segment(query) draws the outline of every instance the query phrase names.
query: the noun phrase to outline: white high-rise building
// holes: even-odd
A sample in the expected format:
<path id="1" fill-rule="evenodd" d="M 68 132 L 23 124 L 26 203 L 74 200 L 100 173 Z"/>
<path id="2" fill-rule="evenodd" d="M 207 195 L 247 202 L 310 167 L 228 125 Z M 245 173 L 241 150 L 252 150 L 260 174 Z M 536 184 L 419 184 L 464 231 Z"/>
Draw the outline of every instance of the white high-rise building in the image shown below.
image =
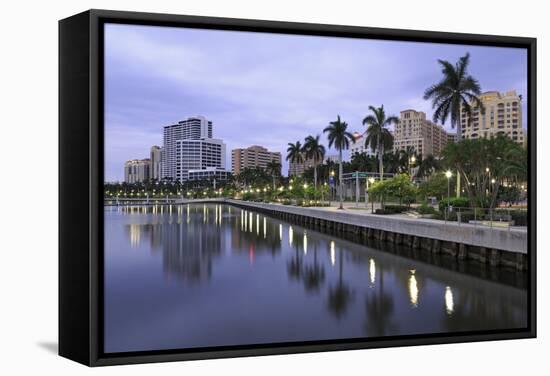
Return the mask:
<path id="1" fill-rule="evenodd" d="M 187 139 L 193 139 L 197 140 L 202 139 L 212 138 L 212 122 L 201 116 L 197 116 L 195 117 L 190 117 L 175 124 L 169 125 L 164 127 L 163 138 L 163 144 L 162 177 L 167 178 L 176 179 L 176 149 L 178 140 Z"/>
<path id="2" fill-rule="evenodd" d="M 226 151 L 226 146 L 221 139 L 207 138 L 209 139 L 184 139 L 176 141 L 176 172 L 175 179 L 180 181 L 191 180 L 200 175 L 194 174 L 190 175 L 190 171 L 196 172 L 200 170 L 211 171 L 225 171 Z M 209 175 L 216 176 L 215 172 Z"/>
<path id="3" fill-rule="evenodd" d="M 369 156 L 371 156 L 375 155 L 375 154 L 370 147 L 370 146 L 365 145 L 366 135 L 362 135 L 356 132 L 354 135 L 354 141 L 350 143 L 350 155 L 352 158 L 354 154 L 358 154 L 365 153 Z"/>
<path id="4" fill-rule="evenodd" d="M 225 170 L 226 160 L 226 146 L 221 139 L 213 139 L 212 122 L 201 116 L 187 118 L 189 119 L 164 127 L 164 145 L 162 149 L 162 159 L 163 177 L 181 181 L 201 179 L 213 177 L 218 178 L 227 178 L 227 171 Z"/>

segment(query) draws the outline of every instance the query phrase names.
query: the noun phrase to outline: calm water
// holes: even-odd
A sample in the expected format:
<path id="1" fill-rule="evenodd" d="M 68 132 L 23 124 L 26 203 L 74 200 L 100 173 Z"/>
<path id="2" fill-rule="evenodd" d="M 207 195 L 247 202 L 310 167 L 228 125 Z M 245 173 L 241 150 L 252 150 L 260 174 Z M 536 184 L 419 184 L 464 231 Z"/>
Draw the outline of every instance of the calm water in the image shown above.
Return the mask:
<path id="1" fill-rule="evenodd" d="M 526 327 L 527 321 L 527 293 L 524 289 L 465 274 L 379 250 L 234 207 L 212 204 L 193 204 L 188 206 L 128 207 L 107 207 L 105 213 L 105 352 L 115 352 L 331 339 Z"/>

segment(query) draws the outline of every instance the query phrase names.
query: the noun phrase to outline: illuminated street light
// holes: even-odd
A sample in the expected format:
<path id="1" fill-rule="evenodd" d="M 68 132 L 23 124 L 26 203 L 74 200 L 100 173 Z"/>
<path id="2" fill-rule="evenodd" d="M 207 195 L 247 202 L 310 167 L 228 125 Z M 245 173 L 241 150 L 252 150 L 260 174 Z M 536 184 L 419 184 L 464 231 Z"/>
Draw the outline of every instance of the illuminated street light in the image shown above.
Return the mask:
<path id="1" fill-rule="evenodd" d="M 447 211 L 448 213 L 450 202 L 450 178 L 452 177 L 452 173 L 451 170 L 447 170 L 445 174 L 446 178 L 447 176 L 448 184 L 448 196 L 447 207 Z"/>

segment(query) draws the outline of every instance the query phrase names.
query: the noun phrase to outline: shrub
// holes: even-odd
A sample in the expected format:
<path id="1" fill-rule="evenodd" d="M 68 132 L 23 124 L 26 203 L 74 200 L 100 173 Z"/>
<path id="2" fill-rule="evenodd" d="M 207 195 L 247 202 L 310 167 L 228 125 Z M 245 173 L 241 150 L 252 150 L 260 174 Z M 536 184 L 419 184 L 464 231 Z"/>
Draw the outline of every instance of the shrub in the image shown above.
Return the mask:
<path id="1" fill-rule="evenodd" d="M 442 199 L 439 203 L 439 210 L 443 212 L 448 205 L 455 207 L 459 207 L 463 208 L 470 207 L 470 202 L 468 198 L 464 197 L 452 197 L 454 198 L 446 199 L 448 198 Z"/>
<path id="2" fill-rule="evenodd" d="M 435 208 L 431 206 L 426 204 L 423 204 L 416 209 L 416 210 L 419 214 L 423 215 L 434 214 L 436 213 L 436 209 Z"/>
<path id="3" fill-rule="evenodd" d="M 398 214 L 404 212 L 408 210 L 408 207 L 403 205 L 387 205 L 382 209 L 377 209 L 375 210 L 375 214 L 387 215 L 390 214 Z"/>

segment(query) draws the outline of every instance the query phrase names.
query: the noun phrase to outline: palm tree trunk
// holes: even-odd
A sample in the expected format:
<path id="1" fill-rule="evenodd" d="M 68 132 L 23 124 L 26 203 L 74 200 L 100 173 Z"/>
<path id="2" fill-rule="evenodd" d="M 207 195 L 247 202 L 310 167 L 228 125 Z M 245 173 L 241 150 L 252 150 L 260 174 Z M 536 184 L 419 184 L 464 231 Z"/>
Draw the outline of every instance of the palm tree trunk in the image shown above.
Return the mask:
<path id="1" fill-rule="evenodd" d="M 384 170 L 383 165 L 383 151 L 382 146 L 380 143 L 378 148 L 379 152 L 379 163 L 380 181 L 384 180 L 383 179 Z"/>
<path id="2" fill-rule="evenodd" d="M 339 209 L 343 209 L 343 181 L 342 177 L 343 173 L 342 158 L 342 149 L 339 149 L 339 196 L 340 204 Z"/>
<path id="3" fill-rule="evenodd" d="M 315 191 L 317 191 L 317 163 L 315 159 L 314 164 L 314 183 Z"/>

